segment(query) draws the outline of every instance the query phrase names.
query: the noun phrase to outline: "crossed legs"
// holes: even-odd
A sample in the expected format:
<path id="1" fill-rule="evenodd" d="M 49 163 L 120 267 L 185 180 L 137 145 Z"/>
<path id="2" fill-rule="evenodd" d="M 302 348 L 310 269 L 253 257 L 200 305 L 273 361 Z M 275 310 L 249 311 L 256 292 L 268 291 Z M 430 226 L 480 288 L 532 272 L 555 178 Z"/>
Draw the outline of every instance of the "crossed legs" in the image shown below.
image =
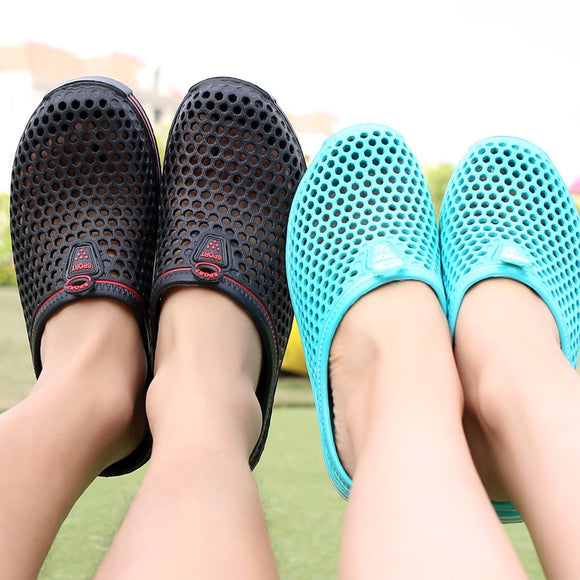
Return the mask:
<path id="1" fill-rule="evenodd" d="M 337 442 L 343 462 L 354 478 L 346 516 L 340 567 L 345 578 L 369 577 L 379 571 L 406 578 L 443 575 L 447 578 L 525 577 L 488 500 L 512 501 L 526 521 L 548 578 L 574 578 L 580 573 L 580 561 L 575 547 L 580 539 L 578 488 L 580 484 L 580 423 L 580 379 L 561 352 L 557 327 L 546 305 L 533 291 L 513 280 L 495 279 L 476 284 L 464 297 L 456 329 L 454 354 L 443 315 L 432 292 L 420 283 L 404 282 L 387 285 L 361 299 L 347 314 L 338 330 L 333 346 L 331 364 Z M 464 423 L 469 451 L 461 427 L 463 397 L 465 401 Z"/>
<path id="2" fill-rule="evenodd" d="M 457 327 L 454 360 L 445 320 L 432 291 L 418 282 L 391 283 L 364 297 L 346 314 L 333 343 L 331 366 L 338 443 L 345 465 L 354 476 L 346 517 L 341 559 L 342 577 L 361 577 L 379 570 L 407 578 L 440 572 L 447 577 L 525 577 L 492 509 L 472 463 L 460 425 L 465 392 L 468 440 L 479 472 L 493 500 L 510 498 L 525 517 L 547 574 L 555 578 L 572 577 L 578 569 L 574 547 L 579 535 L 574 509 L 580 474 L 576 457 L 578 378 L 560 353 L 557 330 L 548 310 L 535 294 L 516 282 L 495 279 L 477 285 L 465 297 Z M 160 571 L 176 578 L 211 570 L 213 578 L 247 571 L 248 577 L 275 578 L 275 568 L 262 511 L 247 460 L 262 421 L 253 391 L 260 365 L 260 344 L 252 322 L 236 305 L 214 292 L 197 289 L 169 294 L 162 310 L 155 379 L 148 394 L 147 409 L 155 441 L 153 458 L 134 503 L 99 573 L 99 577 L 158 577 Z M 68 306 L 50 320 L 43 339 L 43 373 L 28 399 L 0 417 L 0 436 L 11 443 L 0 450 L 6 468 L 0 476 L 4 506 L 0 517 L 1 575 L 12 578 L 34 578 L 61 522 L 85 487 L 107 465 L 128 453 L 140 440 L 144 424 L 139 394 L 145 368 L 139 331 L 127 309 L 113 302 L 101 300 Z M 93 332 L 77 335 L 77 316 L 94 320 Z M 192 332 L 197 326 L 216 330 L 203 335 Z"/>
<path id="3" fill-rule="evenodd" d="M 212 290 L 190 289 L 171 292 L 163 302 L 156 362 L 156 375 L 147 395 L 147 414 L 155 440 L 153 456 L 135 500 L 101 568 L 97 578 L 226 577 L 273 578 L 276 574 L 265 521 L 248 460 L 261 426 L 260 409 L 254 391 L 261 364 L 261 343 L 251 319 L 233 302 Z M 44 371 L 29 397 L 0 417 L 0 438 L 7 443 L 0 450 L 3 468 L 0 479 L 3 506 L 0 512 L 0 576 L 17 580 L 35 578 L 55 536 L 68 511 L 92 480 L 109 464 L 127 455 L 141 439 L 146 421 L 142 392 L 145 363 L 140 333 L 132 315 L 122 305 L 103 299 L 81 301 L 61 310 L 48 321 L 42 343 Z M 85 333 L 78 333 L 78 318 L 82 317 Z M 191 331 L 206 327 L 205 333 Z"/>
<path id="4" fill-rule="evenodd" d="M 345 578 L 367 578 L 381 576 L 406 579 L 432 577 L 459 578 L 525 578 L 522 568 L 495 514 L 473 465 L 462 429 L 463 395 L 453 356 L 447 322 L 432 290 L 421 282 L 390 283 L 363 297 L 348 311 L 335 336 L 330 364 L 338 447 L 342 461 L 354 479 L 345 518 L 341 558 L 341 576 Z"/>

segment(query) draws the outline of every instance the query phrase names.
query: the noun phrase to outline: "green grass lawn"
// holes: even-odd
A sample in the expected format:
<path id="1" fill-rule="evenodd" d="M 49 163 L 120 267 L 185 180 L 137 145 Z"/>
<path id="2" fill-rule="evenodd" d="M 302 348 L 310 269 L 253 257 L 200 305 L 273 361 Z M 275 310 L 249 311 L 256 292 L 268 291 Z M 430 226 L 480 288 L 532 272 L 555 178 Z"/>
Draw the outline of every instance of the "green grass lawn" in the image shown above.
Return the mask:
<path id="1" fill-rule="evenodd" d="M 346 504 L 333 489 L 323 464 L 314 409 L 307 380 L 287 377 L 280 384 L 269 437 L 264 454 L 255 474 L 264 507 L 281 580 L 323 580 L 336 578 L 342 522 Z M 118 478 L 96 480 L 74 507 L 58 535 L 40 576 L 40 580 L 82 580 L 90 578 L 107 549 L 145 472 L 145 467 L 133 474 Z M 0 408 L 7 408 L 25 396 L 34 379 L 18 298 L 14 289 L 0 288 Z M 528 533 L 523 524 L 505 526 L 531 580 L 544 578 Z"/>

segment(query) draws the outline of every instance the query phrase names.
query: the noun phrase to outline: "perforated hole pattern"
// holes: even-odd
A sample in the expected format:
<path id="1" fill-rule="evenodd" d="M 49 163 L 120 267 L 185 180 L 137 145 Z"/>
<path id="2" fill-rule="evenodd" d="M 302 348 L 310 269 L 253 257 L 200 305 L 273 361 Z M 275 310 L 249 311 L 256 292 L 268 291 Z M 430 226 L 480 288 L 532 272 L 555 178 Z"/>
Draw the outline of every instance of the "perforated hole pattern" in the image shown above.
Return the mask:
<path id="1" fill-rule="evenodd" d="M 157 193 L 159 185 L 158 157 L 144 121 L 129 103 L 125 96 L 104 85 L 83 83 L 66 85 L 50 93 L 32 115 L 18 145 L 13 166 L 11 192 L 11 232 L 13 240 L 14 260 L 22 303 L 29 334 L 36 310 L 45 299 L 63 286 L 63 275 L 71 247 L 81 240 L 94 240 L 101 249 L 106 271 L 101 277 L 129 285 L 147 300 L 150 291 L 155 241 Z"/>
<path id="2" fill-rule="evenodd" d="M 405 264 L 410 267 L 427 268 L 436 272 L 439 268 L 439 249 L 433 208 L 424 177 L 416 159 L 401 136 L 388 128 L 382 126 L 366 129 L 355 128 L 338 133 L 335 142 L 325 146 L 314 160 L 299 187 L 291 218 L 292 240 L 288 251 L 292 260 L 288 265 L 292 286 L 301 289 L 293 295 L 295 310 L 301 314 L 301 336 L 306 348 L 311 352 L 315 351 L 325 313 L 360 274 L 361 254 L 370 242 L 385 240 L 404 254 Z"/>
<path id="3" fill-rule="evenodd" d="M 162 187 L 164 192 L 160 212 L 159 240 L 156 271 L 156 279 L 168 271 L 192 266 L 191 257 L 201 237 L 209 234 L 220 235 L 229 240 L 233 262 L 226 273 L 258 297 L 270 312 L 283 349 L 286 343 L 292 320 L 292 311 L 287 288 L 285 270 L 285 247 L 287 220 L 293 195 L 305 168 L 304 159 L 296 136 L 288 121 L 272 99 L 258 87 L 236 79 L 215 78 L 203 81 L 191 88 L 177 113 L 167 146 Z"/>
<path id="4" fill-rule="evenodd" d="M 556 169 L 545 153 L 530 143 L 512 138 L 493 138 L 474 145 L 455 170 L 447 189 L 441 212 L 441 241 L 444 249 L 442 257 L 444 280 L 450 299 L 455 295 L 455 289 L 463 277 L 469 276 L 478 265 L 480 259 L 488 253 L 488 244 L 509 243 L 521 246 L 533 261 L 533 270 L 565 318 L 572 343 L 577 352 L 580 320 L 579 284 L 580 260 L 580 230 L 578 212 L 568 191 Z"/>

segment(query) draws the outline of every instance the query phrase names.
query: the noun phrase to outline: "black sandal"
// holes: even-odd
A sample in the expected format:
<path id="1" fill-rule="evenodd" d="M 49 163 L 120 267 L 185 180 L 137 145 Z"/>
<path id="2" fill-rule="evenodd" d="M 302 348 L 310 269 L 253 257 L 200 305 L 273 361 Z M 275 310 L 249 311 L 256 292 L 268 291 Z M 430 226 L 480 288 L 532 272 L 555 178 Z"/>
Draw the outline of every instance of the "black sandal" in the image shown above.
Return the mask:
<path id="1" fill-rule="evenodd" d="M 151 126 L 141 106 L 128 87 L 116 81 L 100 77 L 87 77 L 66 82 L 48 93 L 30 118 L 18 145 L 13 166 L 11 189 L 11 231 L 15 269 L 36 375 L 41 373 L 40 341 L 46 321 L 58 309 L 79 299 L 102 297 L 117 300 L 131 308 L 139 324 L 148 356 L 149 377 L 152 373 L 148 311 L 155 247 L 160 169 L 158 151 Z M 118 475 L 132 471 L 146 462 L 152 448 L 148 434 L 142 444 L 128 457 L 107 468 L 101 475 Z"/>
<path id="2" fill-rule="evenodd" d="M 167 289 L 177 286 L 202 286 L 214 289 L 232 298 L 249 313 L 258 328 L 263 346 L 263 364 L 256 393 L 261 406 L 263 419 L 261 433 L 250 458 L 251 468 L 257 464 L 266 440 L 277 381 L 293 318 L 285 271 L 285 244 L 287 220 L 293 196 L 305 168 L 305 161 L 297 138 L 287 118 L 269 94 L 253 84 L 237 79 L 220 77 L 205 80 L 193 86 L 182 102 L 173 122 L 167 144 L 161 190 L 159 233 L 152 299 L 153 327 L 157 324 L 160 300 Z"/>

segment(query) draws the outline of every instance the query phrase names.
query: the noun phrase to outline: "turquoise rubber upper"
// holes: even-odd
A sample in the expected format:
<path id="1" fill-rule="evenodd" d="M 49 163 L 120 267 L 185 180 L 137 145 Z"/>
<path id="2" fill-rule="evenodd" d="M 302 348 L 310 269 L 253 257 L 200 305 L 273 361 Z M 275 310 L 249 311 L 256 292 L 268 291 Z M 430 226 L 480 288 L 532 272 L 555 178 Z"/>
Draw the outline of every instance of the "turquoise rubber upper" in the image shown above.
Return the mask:
<path id="1" fill-rule="evenodd" d="M 334 334 L 346 311 L 362 296 L 377 287 L 395 280 L 420 280 L 432 286 L 444 308 L 445 297 L 441 279 L 439 244 L 435 217 L 430 195 L 417 160 L 401 136 L 390 128 L 380 125 L 364 124 L 347 128 L 327 139 L 302 178 L 295 196 L 289 217 L 286 264 L 290 293 L 303 345 L 317 412 L 324 458 L 333 483 L 341 495 L 347 498 L 352 481 L 341 464 L 335 447 L 332 414 L 332 402 L 328 378 L 328 359 Z"/>
<path id="2" fill-rule="evenodd" d="M 453 334 L 462 298 L 468 289 L 477 282 L 490 277 L 503 277 L 515 279 L 531 287 L 548 305 L 558 325 L 562 349 L 571 364 L 576 368 L 580 338 L 580 218 L 574 202 L 561 177 L 546 154 L 528 141 L 510 137 L 494 137 L 475 143 L 459 163 L 450 179 L 441 208 L 440 219 L 443 277 L 448 299 L 448 319 Z"/>
<path id="3" fill-rule="evenodd" d="M 468 289 L 481 280 L 493 277 L 503 277 L 517 280 L 529 286 L 541 297 L 550 309 L 559 329 L 562 350 L 572 366 L 576 369 L 580 341 L 580 217 L 570 193 L 546 153 L 529 142 L 511 137 L 491 137 L 472 146 L 456 168 L 447 187 L 440 214 L 440 231 L 443 278 L 448 300 L 448 321 L 453 336 L 461 302 Z M 523 521 L 510 502 L 495 503 L 496 511 L 503 522 Z"/>

